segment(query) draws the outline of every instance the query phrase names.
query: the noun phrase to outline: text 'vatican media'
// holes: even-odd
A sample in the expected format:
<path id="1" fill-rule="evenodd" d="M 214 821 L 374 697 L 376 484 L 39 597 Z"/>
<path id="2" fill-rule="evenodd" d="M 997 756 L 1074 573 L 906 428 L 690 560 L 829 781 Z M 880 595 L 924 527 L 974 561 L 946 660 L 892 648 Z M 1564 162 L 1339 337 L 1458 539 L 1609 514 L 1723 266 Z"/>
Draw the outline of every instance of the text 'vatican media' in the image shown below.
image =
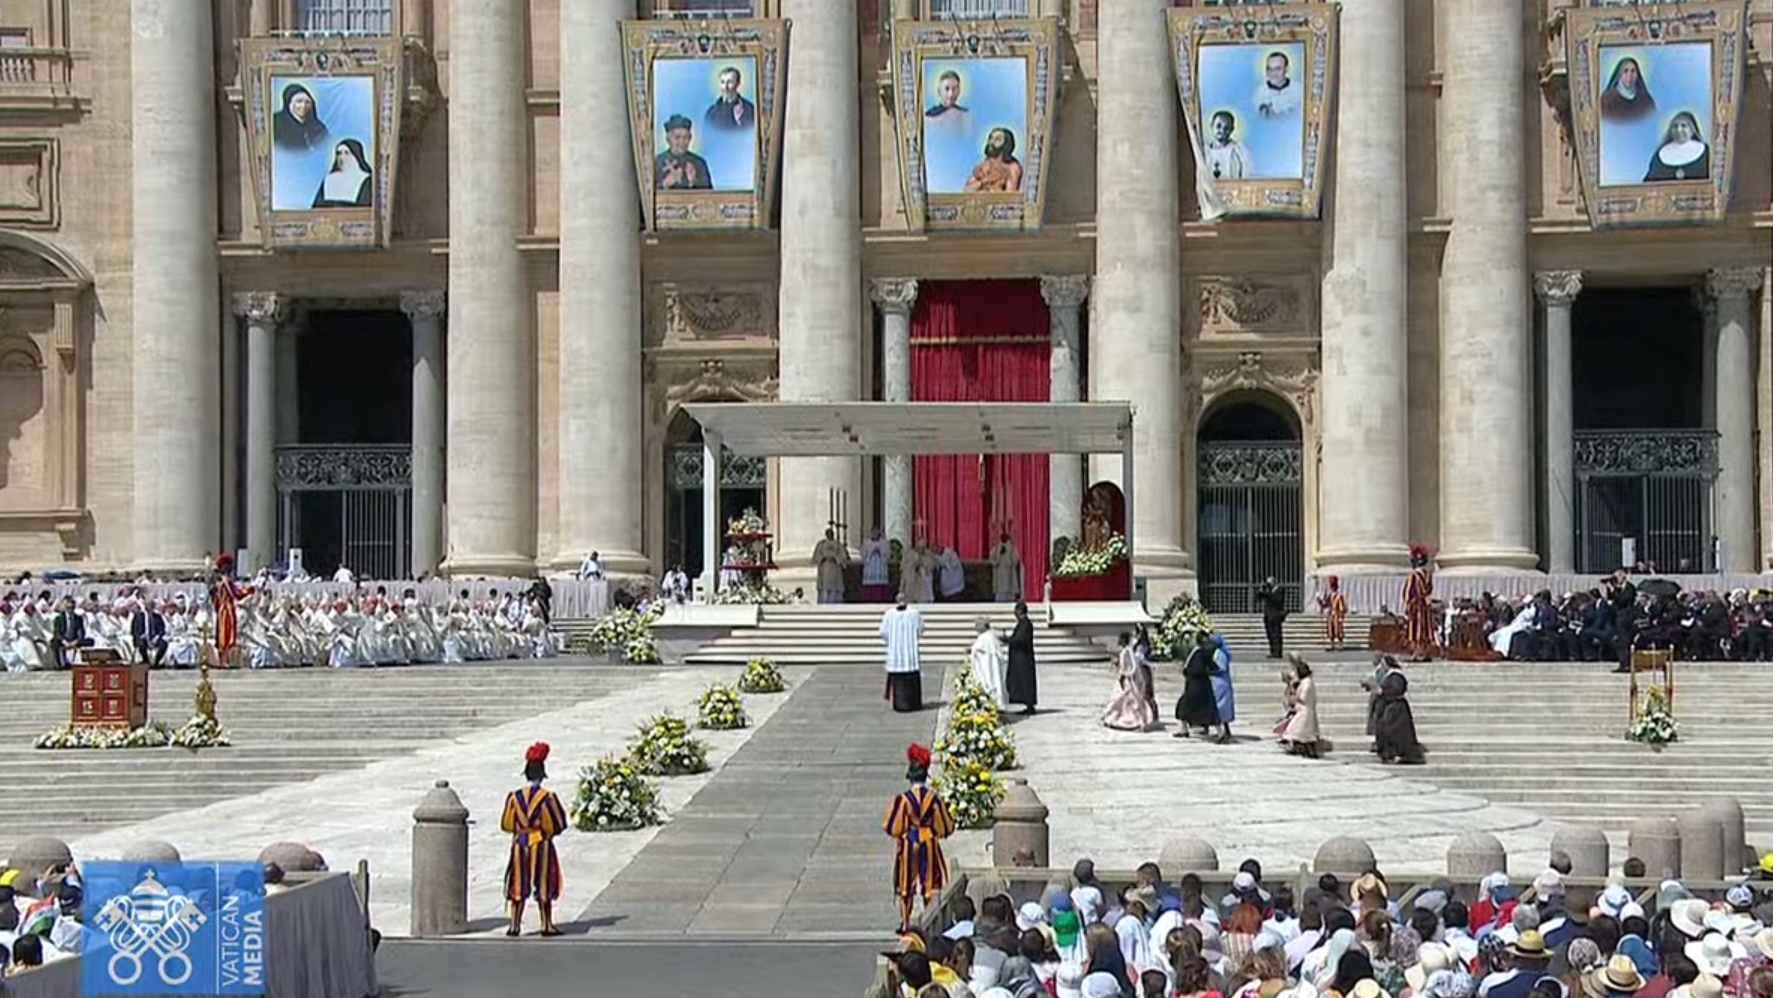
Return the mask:
<path id="1" fill-rule="evenodd" d="M 223 993 L 238 994 L 244 989 L 264 989 L 265 930 L 263 909 L 247 910 L 238 895 L 230 895 L 224 899 L 219 919 L 218 936 L 218 976 Z"/>

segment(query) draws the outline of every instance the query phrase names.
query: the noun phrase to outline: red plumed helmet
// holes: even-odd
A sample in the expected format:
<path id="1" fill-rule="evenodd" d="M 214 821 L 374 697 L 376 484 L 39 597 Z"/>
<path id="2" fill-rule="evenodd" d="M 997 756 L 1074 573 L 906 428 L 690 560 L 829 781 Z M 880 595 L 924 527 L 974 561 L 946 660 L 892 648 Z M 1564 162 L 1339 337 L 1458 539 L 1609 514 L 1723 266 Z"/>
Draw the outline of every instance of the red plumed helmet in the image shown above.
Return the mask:
<path id="1" fill-rule="evenodd" d="M 226 569 L 232 567 L 234 563 L 234 557 L 230 554 L 225 552 L 217 555 L 215 559 L 215 566 L 219 569 Z"/>
<path id="2" fill-rule="evenodd" d="M 526 764 L 545 762 L 550 752 L 550 746 L 544 742 L 538 742 L 531 745 L 525 752 L 525 760 Z"/>
<path id="3" fill-rule="evenodd" d="M 1412 559 L 1425 560 L 1429 559 L 1429 552 L 1427 547 L 1421 544 L 1413 544 L 1410 550 L 1410 555 Z"/>
<path id="4" fill-rule="evenodd" d="M 912 765 L 928 769 L 932 759 L 930 749 L 920 744 L 912 743 L 908 748 L 906 752 L 907 761 Z"/>

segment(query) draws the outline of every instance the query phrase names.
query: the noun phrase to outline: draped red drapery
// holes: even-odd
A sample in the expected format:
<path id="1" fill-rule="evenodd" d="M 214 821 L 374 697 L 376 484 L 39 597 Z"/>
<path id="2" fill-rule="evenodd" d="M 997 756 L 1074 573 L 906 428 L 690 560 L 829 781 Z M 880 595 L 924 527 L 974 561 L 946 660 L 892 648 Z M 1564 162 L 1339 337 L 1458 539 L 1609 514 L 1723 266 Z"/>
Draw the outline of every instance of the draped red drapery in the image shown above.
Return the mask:
<path id="1" fill-rule="evenodd" d="M 1036 281 L 921 281 L 911 329 L 912 400 L 942 402 L 1047 402 L 1050 388 L 1050 350 L 1048 312 Z M 929 544 L 954 546 L 965 561 L 986 559 L 1000 531 L 1008 530 L 1022 557 L 1025 600 L 1041 600 L 1047 570 L 1049 457 L 1044 454 L 1025 455 L 921 455 L 914 458 L 915 524 Z"/>

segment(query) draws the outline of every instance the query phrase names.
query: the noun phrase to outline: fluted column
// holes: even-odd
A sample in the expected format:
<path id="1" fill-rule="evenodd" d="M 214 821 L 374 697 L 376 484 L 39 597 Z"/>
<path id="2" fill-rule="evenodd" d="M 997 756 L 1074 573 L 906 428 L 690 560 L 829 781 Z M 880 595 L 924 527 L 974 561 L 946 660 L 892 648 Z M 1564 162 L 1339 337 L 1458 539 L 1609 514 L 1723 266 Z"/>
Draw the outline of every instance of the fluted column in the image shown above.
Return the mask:
<path id="1" fill-rule="evenodd" d="M 283 311 L 283 300 L 275 293 L 256 292 L 235 295 L 234 310 L 244 323 L 246 350 L 245 407 L 246 415 L 245 443 L 246 545 L 249 563 L 242 568 L 251 572 L 274 563 L 277 558 L 277 489 L 276 485 L 277 403 L 276 375 L 278 327 Z"/>
<path id="2" fill-rule="evenodd" d="M 445 293 L 434 291 L 414 291 L 401 294 L 401 308 L 410 321 L 412 334 L 411 473 L 411 509 L 410 574 L 414 577 L 436 572 L 442 559 L 442 538 L 445 448 L 444 351 L 442 325 L 448 307 Z"/>
<path id="3" fill-rule="evenodd" d="M 449 5 L 449 162 L 450 214 L 447 454 L 448 573 L 458 575 L 525 575 L 533 572 L 535 552 L 535 422 L 533 300 L 517 240 L 528 228 L 527 196 L 533 187 L 524 158 L 529 139 L 524 91 L 526 20 L 499 3 L 457 3 Z"/>
<path id="4" fill-rule="evenodd" d="M 135 567 L 174 572 L 198 569 L 220 539 L 220 392 L 214 364 L 220 344 L 221 306 L 216 254 L 216 122 L 213 6 L 204 0 L 132 0 L 130 57 L 132 228 L 130 327 L 132 394 L 132 559 Z"/>
<path id="5" fill-rule="evenodd" d="M 1041 277 L 1041 292 L 1048 307 L 1051 345 L 1049 401 L 1057 403 L 1081 401 L 1081 308 L 1089 293 L 1089 278 L 1081 275 Z M 1060 537 L 1078 538 L 1080 527 L 1085 456 L 1073 454 L 1052 454 L 1049 459 L 1049 545 Z"/>
<path id="6" fill-rule="evenodd" d="M 1754 572 L 1758 554 L 1755 485 L 1755 369 L 1756 351 L 1753 295 L 1761 284 L 1761 272 L 1755 267 L 1713 269 L 1707 276 L 1707 288 L 1717 305 L 1716 416 L 1720 473 L 1716 488 L 1716 520 L 1714 532 L 1720 539 L 1720 572 Z"/>
<path id="7" fill-rule="evenodd" d="M 794 23 L 794 56 L 789 67 L 781 195 L 779 311 L 779 394 L 783 401 L 834 402 L 859 399 L 863 338 L 858 177 L 853 154 L 859 127 L 858 54 L 856 5 L 828 0 L 782 0 L 780 14 Z M 859 512 L 859 464 L 854 457 L 784 459 L 780 462 L 776 551 L 790 581 L 810 576 L 811 551 L 825 530 L 833 489 L 846 495 L 851 519 Z M 858 537 L 857 524 L 850 524 L 852 542 Z"/>
<path id="8" fill-rule="evenodd" d="M 1408 354 L 1405 78 L 1404 0 L 1347 0 L 1342 10 L 1334 179 L 1330 186 L 1328 257 L 1322 292 L 1321 466 L 1317 565 L 1319 572 L 1391 571 L 1407 565 L 1409 517 L 1407 358 Z"/>
<path id="9" fill-rule="evenodd" d="M 627 134 L 627 107 L 619 100 L 563 101 L 560 114 L 561 163 L 569 165 L 560 178 L 558 488 L 559 542 L 554 567 L 572 570 L 590 551 L 597 551 L 607 573 L 652 575 L 650 561 L 644 554 L 643 453 L 644 416 L 638 195 L 631 151 L 624 142 L 611 139 Z M 618 23 L 634 11 L 629 0 L 573 0 L 560 7 L 561 85 L 563 93 L 616 93 L 623 87 L 624 54 Z"/>
<path id="10" fill-rule="evenodd" d="M 1165 28 L 1166 0 L 1117 0 L 1098 9 L 1097 235 L 1090 351 L 1093 400 L 1130 402 L 1135 406 L 1132 534 L 1135 572 L 1153 581 L 1149 596 L 1160 604 L 1178 586 L 1174 581 L 1190 574 L 1189 558 L 1182 545 L 1182 381 L 1180 357 L 1180 250 L 1177 103 Z M 1098 459 L 1096 477 L 1120 480 L 1118 458 Z"/>
<path id="11" fill-rule="evenodd" d="M 882 359 L 883 400 L 891 402 L 911 402 L 911 356 L 910 333 L 911 316 L 917 298 L 918 282 L 913 279 L 877 279 L 872 283 L 871 297 L 883 314 Z M 911 545 L 914 502 L 913 457 L 906 455 L 890 455 L 883 458 L 883 516 L 885 536 L 901 540 L 907 546 Z"/>
<path id="12" fill-rule="evenodd" d="M 1576 572 L 1575 547 L 1575 502 L 1572 327 L 1572 308 L 1582 288 L 1582 271 L 1549 271 L 1536 274 L 1535 290 L 1544 310 L 1545 357 L 1543 374 L 1545 490 L 1544 513 L 1547 534 L 1544 545 L 1546 568 L 1551 574 Z"/>

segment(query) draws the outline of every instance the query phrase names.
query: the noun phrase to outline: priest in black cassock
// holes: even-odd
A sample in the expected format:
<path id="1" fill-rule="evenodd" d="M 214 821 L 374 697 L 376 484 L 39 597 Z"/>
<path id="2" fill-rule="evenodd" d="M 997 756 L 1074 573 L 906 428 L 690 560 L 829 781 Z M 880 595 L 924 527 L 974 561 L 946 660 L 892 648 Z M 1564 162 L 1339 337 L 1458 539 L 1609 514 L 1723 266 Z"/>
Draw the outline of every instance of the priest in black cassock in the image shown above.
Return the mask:
<path id="1" fill-rule="evenodd" d="M 1033 714 L 1037 701 L 1037 681 L 1034 650 L 1034 628 L 1025 602 L 1019 600 L 1014 607 L 1015 622 L 1007 639 L 1008 661 L 1005 682 L 1005 701 L 1023 706 L 1022 714 Z"/>

